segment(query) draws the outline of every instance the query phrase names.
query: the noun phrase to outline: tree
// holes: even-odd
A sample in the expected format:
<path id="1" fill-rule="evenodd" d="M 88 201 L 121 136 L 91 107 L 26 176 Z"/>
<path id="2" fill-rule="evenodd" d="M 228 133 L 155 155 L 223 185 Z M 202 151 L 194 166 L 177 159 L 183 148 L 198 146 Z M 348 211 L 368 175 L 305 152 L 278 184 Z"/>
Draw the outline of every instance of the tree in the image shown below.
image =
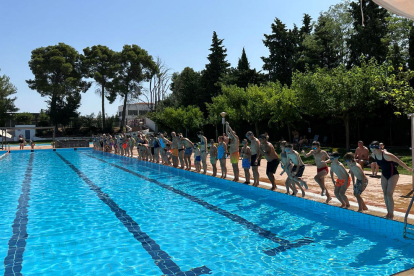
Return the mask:
<path id="1" fill-rule="evenodd" d="M 12 95 L 17 93 L 17 90 L 15 86 L 10 82 L 10 78 L 6 75 L 2 75 L 1 77 L 0 75 L 0 125 L 3 126 L 10 117 L 10 113 L 19 111 L 18 110 L 13 102 L 16 100 L 16 97 L 9 97 Z"/>
<path id="2" fill-rule="evenodd" d="M 45 113 L 43 109 L 41 109 L 39 115 L 37 119 L 37 126 L 40 127 L 44 127 L 49 126 L 50 117 Z"/>
<path id="3" fill-rule="evenodd" d="M 408 65 L 410 69 L 410 70 L 414 70 L 414 27 L 412 22 L 409 35 L 409 39 L 408 60 Z"/>
<path id="4" fill-rule="evenodd" d="M 27 112 L 22 112 L 24 113 L 18 113 L 14 114 L 14 120 L 18 122 L 18 124 L 25 125 L 30 125 L 34 119 L 34 117 L 31 113 Z"/>
<path id="5" fill-rule="evenodd" d="M 293 78 L 292 88 L 296 91 L 302 111 L 312 116 L 331 117 L 335 117 L 339 118 L 344 122 L 346 138 L 346 147 L 348 151 L 350 147 L 350 124 L 353 120 L 366 117 L 370 111 L 380 103 L 379 91 L 375 89 L 378 85 L 379 80 L 383 70 L 373 59 L 368 64 L 363 60 L 361 66 L 354 66 L 348 71 L 343 63 L 335 69 L 323 69 L 319 68 L 314 72 L 308 71 L 304 73 L 296 73 Z"/>
<path id="6" fill-rule="evenodd" d="M 115 100 L 116 96 L 114 92 L 112 84 L 112 80 L 115 76 L 117 68 L 116 57 L 116 52 L 110 49 L 107 46 L 98 45 L 89 47 L 83 49 L 84 55 L 81 57 L 83 69 L 86 71 L 86 75 L 91 78 L 95 80 L 99 87 L 96 91 L 101 97 L 103 126 L 105 129 L 105 98 L 107 98 L 111 104 Z"/>
<path id="7" fill-rule="evenodd" d="M 388 22 L 386 19 L 389 15 L 387 10 L 379 7 L 374 1 L 366 0 L 361 0 L 361 2 L 351 2 L 349 12 L 351 13 L 353 20 L 353 24 L 355 32 L 350 37 L 347 42 L 348 46 L 350 49 L 350 54 L 348 68 L 354 65 L 361 65 L 361 55 L 368 60 L 375 58 L 381 65 L 386 59 L 388 51 L 388 43 L 386 39 L 388 28 Z M 364 26 L 361 23 L 362 14 L 361 13 L 361 7 L 362 5 Z"/>
<path id="8" fill-rule="evenodd" d="M 219 39 L 215 31 L 214 31 L 210 50 L 211 52 L 208 56 L 209 63 L 205 65 L 205 69 L 203 72 L 201 81 L 203 89 L 200 99 L 203 103 L 207 102 L 209 103 L 211 102 L 211 98 L 216 96 L 221 93 L 221 87 L 217 84 L 220 80 L 227 72 L 230 65 L 226 59 L 227 54 L 226 53 L 227 51 L 223 44 L 224 39 Z M 206 110 L 205 106 L 204 104 L 201 106 L 201 110 Z"/>
<path id="9" fill-rule="evenodd" d="M 201 107 L 204 106 L 204 102 L 202 98 L 201 75 L 200 73 L 189 67 L 185 67 L 181 73 L 177 73 L 173 74 L 172 81 L 170 87 L 172 94 L 176 99 L 176 106 L 184 106 L 193 105 Z"/>
<path id="10" fill-rule="evenodd" d="M 86 92 L 89 88 L 91 84 L 83 80 L 83 75 L 80 64 L 80 57 L 77 51 L 72 47 L 63 43 L 57 45 L 38 48 L 32 51 L 31 58 L 29 62 L 29 66 L 34 76 L 34 80 L 26 80 L 29 88 L 37 91 L 43 97 L 48 97 L 49 111 L 52 123 L 56 129 L 59 122 L 58 113 L 58 100 L 61 104 L 66 100 L 63 98 L 80 98 L 80 92 Z M 60 120 L 65 117 L 60 116 Z"/>
<path id="11" fill-rule="evenodd" d="M 137 45 L 133 44 L 134 45 L 124 45 L 122 52 L 120 53 L 118 61 L 120 66 L 119 66 L 115 77 L 113 81 L 114 83 L 114 88 L 123 99 L 123 108 L 120 131 L 122 131 L 125 123 L 126 107 L 127 103 L 130 98 L 137 98 L 141 93 L 141 82 L 150 80 L 154 74 L 158 73 L 158 68 L 151 55 L 149 55 L 147 51 L 141 48 Z"/>
<path id="12" fill-rule="evenodd" d="M 170 70 L 161 59 L 162 58 L 157 57 L 156 63 L 158 68 L 158 72 L 150 79 L 149 84 L 148 96 L 144 95 L 148 104 L 148 108 L 151 110 L 156 109 L 159 102 L 164 100 L 167 94 L 171 77 L 169 72 Z"/>
<path id="13" fill-rule="evenodd" d="M 296 46 L 294 44 L 294 37 L 291 32 L 289 33 L 287 29 L 285 24 L 277 18 L 275 18 L 274 23 L 271 24 L 272 33 L 269 35 L 264 34 L 265 38 L 263 41 L 264 45 L 268 48 L 270 53 L 268 57 L 261 57 L 264 63 L 263 69 L 269 72 L 269 77 L 272 82 L 279 81 L 283 84 L 291 84 L 292 73 L 293 57 L 295 53 Z"/>

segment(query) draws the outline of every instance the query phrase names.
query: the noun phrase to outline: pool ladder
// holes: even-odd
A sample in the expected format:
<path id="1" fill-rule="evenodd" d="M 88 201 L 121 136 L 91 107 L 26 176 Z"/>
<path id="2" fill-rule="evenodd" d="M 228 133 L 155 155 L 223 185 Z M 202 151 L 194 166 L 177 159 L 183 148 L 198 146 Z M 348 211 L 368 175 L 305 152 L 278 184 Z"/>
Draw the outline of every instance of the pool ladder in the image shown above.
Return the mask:
<path id="1" fill-rule="evenodd" d="M 410 203 L 406 213 L 405 215 L 404 222 L 404 232 L 403 234 L 404 238 L 410 239 L 414 239 L 414 226 L 408 224 L 407 219 L 408 221 L 408 216 L 412 207 L 414 200 L 414 196 L 413 196 Z"/>

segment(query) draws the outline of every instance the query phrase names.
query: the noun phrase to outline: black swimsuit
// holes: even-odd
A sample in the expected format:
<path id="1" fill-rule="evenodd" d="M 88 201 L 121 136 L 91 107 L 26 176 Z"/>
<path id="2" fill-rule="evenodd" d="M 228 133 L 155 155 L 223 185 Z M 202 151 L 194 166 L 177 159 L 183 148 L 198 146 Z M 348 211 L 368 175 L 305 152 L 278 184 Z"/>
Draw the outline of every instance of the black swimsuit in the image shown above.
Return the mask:
<path id="1" fill-rule="evenodd" d="M 393 161 L 388 161 L 384 159 L 384 156 L 382 151 L 382 160 L 378 160 L 375 154 L 375 159 L 378 165 L 381 169 L 382 170 L 382 174 L 387 180 L 391 178 L 394 175 L 400 174 L 399 173 L 396 168 Z"/>

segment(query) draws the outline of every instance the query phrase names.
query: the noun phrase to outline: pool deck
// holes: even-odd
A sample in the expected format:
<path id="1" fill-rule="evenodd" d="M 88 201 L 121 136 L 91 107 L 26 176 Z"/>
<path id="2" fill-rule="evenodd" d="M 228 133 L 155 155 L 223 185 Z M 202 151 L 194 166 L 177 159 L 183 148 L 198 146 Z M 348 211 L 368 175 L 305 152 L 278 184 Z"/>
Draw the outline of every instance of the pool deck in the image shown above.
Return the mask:
<path id="1" fill-rule="evenodd" d="M 381 187 L 381 177 L 372 178 L 368 173 L 369 184 L 364 192 L 362 196 L 368 208 L 372 206 L 371 210 L 366 211 L 365 213 L 383 217 L 386 208 Z M 411 191 L 412 187 L 412 175 L 401 175 L 394 194 L 395 208 L 396 213 L 394 219 L 400 221 L 404 221 L 403 215 L 406 211 L 410 202 L 411 198 L 400 197 L 405 195 Z M 321 190 L 319 186 L 313 179 L 316 174 L 316 166 L 311 165 L 307 165 L 302 178 L 307 182 L 309 189 L 305 190 L 307 194 L 304 198 L 324 203 L 327 198 L 320 196 Z M 260 188 L 268 189 L 272 188 L 266 174 L 266 160 L 263 159 L 259 168 L 260 180 Z M 286 189 L 284 183 L 287 177 L 286 174 L 280 176 L 281 169 L 279 165 L 275 176 L 277 188 L 277 192 L 285 193 Z M 340 205 L 334 196 L 333 190 L 334 190 L 333 184 L 330 178 L 330 174 L 327 174 L 326 181 L 327 187 L 333 199 L 329 204 L 336 206 Z M 351 206 L 349 209 L 357 211 L 357 201 L 353 194 L 352 184 L 348 189 L 346 194 L 350 200 Z M 233 169 L 229 159 L 227 159 L 227 180 L 233 180 Z M 245 181 L 244 176 L 244 172 L 241 166 L 241 160 L 239 164 L 241 183 Z M 34 150 L 43 149 L 52 149 L 50 145 L 36 146 Z M 208 165 L 207 170 L 207 175 L 212 175 L 212 167 L 208 159 L 207 161 Z M 220 165 L 217 164 L 217 174 L 220 178 L 221 174 Z M 409 223 L 414 224 L 414 219 L 410 218 Z M 409 214 L 414 215 L 414 207 Z M 19 150 L 19 148 L 15 147 L 11 151 Z M 31 149 L 27 145 L 24 149 Z M 250 182 L 253 182 L 252 177 Z"/>

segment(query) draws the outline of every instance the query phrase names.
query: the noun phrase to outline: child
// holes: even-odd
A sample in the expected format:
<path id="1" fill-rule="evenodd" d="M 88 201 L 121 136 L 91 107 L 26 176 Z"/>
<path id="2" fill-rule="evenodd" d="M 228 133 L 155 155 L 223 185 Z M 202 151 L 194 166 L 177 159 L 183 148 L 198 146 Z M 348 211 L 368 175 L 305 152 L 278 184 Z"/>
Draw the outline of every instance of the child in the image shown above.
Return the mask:
<path id="1" fill-rule="evenodd" d="M 285 151 L 287 155 L 287 159 L 293 163 L 293 167 L 292 167 L 290 175 L 288 173 L 288 177 L 292 180 L 293 183 L 300 183 L 300 188 L 301 188 L 302 192 L 303 197 L 304 196 L 304 192 L 302 188 L 301 187 L 302 186 L 304 186 L 307 190 L 308 188 L 307 183 L 301 179 L 305 168 L 305 166 L 303 162 L 300 157 L 299 153 L 293 149 L 293 145 L 289 143 L 288 142 L 285 146 Z"/>
<path id="2" fill-rule="evenodd" d="M 216 165 L 217 161 L 217 147 L 215 146 L 214 139 L 211 139 L 210 142 L 210 161 L 213 168 L 213 172 L 212 176 L 215 177 L 217 174 L 217 169 Z"/>
<path id="3" fill-rule="evenodd" d="M 33 143 L 35 142 L 30 139 L 30 141 L 31 149 L 34 150 L 35 143 Z"/>
<path id="4" fill-rule="evenodd" d="M 171 146 L 170 144 L 166 144 L 165 149 L 165 153 L 166 165 L 170 165 L 169 166 L 171 165 L 172 154 L 171 150 Z"/>
<path id="5" fill-rule="evenodd" d="M 364 191 L 368 184 L 368 180 L 361 166 L 361 165 L 356 162 L 355 161 L 355 155 L 351 152 L 347 152 L 349 153 L 345 154 L 344 159 L 349 168 L 351 172 L 351 175 L 354 188 L 354 195 L 357 199 L 359 207 L 358 212 L 363 212 L 364 210 L 368 210 L 367 206 L 365 205 L 364 201 L 361 196 L 362 192 Z M 357 179 L 356 184 L 355 181 L 355 176 Z"/>
<path id="6" fill-rule="evenodd" d="M 194 144 L 194 149 L 195 155 L 194 153 L 195 159 L 194 163 L 195 167 L 195 171 L 197 172 L 200 172 L 201 170 L 201 151 L 199 147 L 198 148 L 198 144 Z"/>
<path id="7" fill-rule="evenodd" d="M 287 174 L 287 178 L 285 182 L 286 192 L 287 190 L 286 194 L 289 194 L 289 188 L 293 189 L 292 190 L 292 195 L 296 195 L 297 194 L 297 190 L 295 184 L 301 189 L 303 198 L 305 196 L 305 192 L 299 182 L 295 181 L 292 180 L 292 176 L 293 164 L 288 156 L 288 152 L 286 151 L 286 145 L 289 144 L 285 141 L 281 141 L 280 144 L 280 149 L 282 150 L 281 155 L 281 159 L 283 171 L 280 175 L 283 175 L 284 172 L 288 173 Z M 291 149 L 289 147 L 288 151 Z"/>
<path id="8" fill-rule="evenodd" d="M 224 138 L 223 136 L 219 136 L 218 138 L 219 144 L 217 148 L 217 158 L 220 162 L 220 165 L 222 174 L 221 178 L 225 179 L 227 174 L 226 161 L 227 144 L 224 142 Z"/>
<path id="9" fill-rule="evenodd" d="M 241 150 L 242 160 L 242 166 L 245 172 L 245 176 L 246 182 L 245 180 L 244 184 L 250 184 L 250 171 L 251 153 L 250 147 L 248 145 L 247 139 L 244 139 L 242 142 L 243 146 Z"/>
<path id="10" fill-rule="evenodd" d="M 347 189 L 350 185 L 351 179 L 348 173 L 342 163 L 339 162 L 339 160 L 340 156 L 338 152 L 334 152 L 330 155 L 330 159 L 332 163 L 330 175 L 335 187 L 334 193 L 337 198 L 341 203 L 341 208 L 346 208 L 350 207 L 350 205 L 347 197 L 345 194 Z M 334 172 L 338 177 L 338 178 L 335 183 L 334 176 Z"/>

